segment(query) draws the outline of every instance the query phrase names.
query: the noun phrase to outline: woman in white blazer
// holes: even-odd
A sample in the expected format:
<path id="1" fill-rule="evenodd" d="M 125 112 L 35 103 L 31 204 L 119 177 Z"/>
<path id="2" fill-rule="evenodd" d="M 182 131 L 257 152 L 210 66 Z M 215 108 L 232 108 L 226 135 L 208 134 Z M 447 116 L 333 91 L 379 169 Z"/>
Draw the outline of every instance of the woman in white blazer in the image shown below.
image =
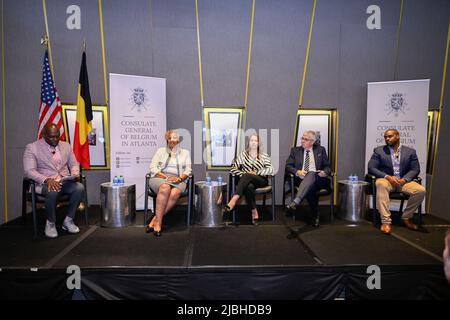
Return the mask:
<path id="1" fill-rule="evenodd" d="M 156 201 L 156 207 L 153 214 L 147 222 L 146 233 L 152 232 L 157 237 L 161 237 L 161 232 L 163 217 L 166 214 L 174 207 L 178 199 L 187 187 L 186 180 L 191 174 L 192 170 L 192 164 L 190 154 L 188 150 L 179 147 L 180 139 L 179 135 L 175 130 L 171 129 L 165 133 L 165 138 L 167 142 L 167 146 L 158 149 L 152 159 L 150 170 L 151 177 L 148 185 L 157 196 Z"/>

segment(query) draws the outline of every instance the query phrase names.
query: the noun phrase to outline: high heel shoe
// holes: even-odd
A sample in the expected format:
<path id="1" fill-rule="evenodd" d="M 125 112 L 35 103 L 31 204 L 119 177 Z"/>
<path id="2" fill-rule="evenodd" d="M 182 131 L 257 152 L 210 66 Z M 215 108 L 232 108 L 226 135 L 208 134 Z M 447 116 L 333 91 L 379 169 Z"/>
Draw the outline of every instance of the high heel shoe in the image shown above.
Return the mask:
<path id="1" fill-rule="evenodd" d="M 149 225 L 154 218 L 155 217 L 155 213 L 153 213 L 146 222 L 146 233 L 150 233 L 153 232 L 154 228 L 150 226 Z"/>
<path id="2" fill-rule="evenodd" d="M 224 213 L 228 214 L 232 212 L 231 211 L 234 209 L 231 209 L 227 204 L 224 208 Z"/>
<path id="3" fill-rule="evenodd" d="M 222 216 L 223 220 L 223 221 L 227 221 L 231 219 L 231 215 L 232 209 L 227 205 L 226 205 L 223 210 Z"/>
<path id="4" fill-rule="evenodd" d="M 161 237 L 162 233 L 161 234 L 162 228 L 161 226 L 161 229 L 158 231 L 154 229 L 153 232 L 154 236 L 157 237 Z"/>

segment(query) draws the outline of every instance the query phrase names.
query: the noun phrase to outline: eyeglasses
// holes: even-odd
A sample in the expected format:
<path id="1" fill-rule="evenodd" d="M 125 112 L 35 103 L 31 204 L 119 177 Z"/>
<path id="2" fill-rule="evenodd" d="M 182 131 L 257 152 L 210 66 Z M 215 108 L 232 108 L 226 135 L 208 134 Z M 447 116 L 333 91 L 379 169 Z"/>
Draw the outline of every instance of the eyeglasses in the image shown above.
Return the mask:
<path id="1" fill-rule="evenodd" d="M 304 138 L 306 137 L 301 137 L 301 140 L 304 141 L 311 141 L 314 139 Z"/>

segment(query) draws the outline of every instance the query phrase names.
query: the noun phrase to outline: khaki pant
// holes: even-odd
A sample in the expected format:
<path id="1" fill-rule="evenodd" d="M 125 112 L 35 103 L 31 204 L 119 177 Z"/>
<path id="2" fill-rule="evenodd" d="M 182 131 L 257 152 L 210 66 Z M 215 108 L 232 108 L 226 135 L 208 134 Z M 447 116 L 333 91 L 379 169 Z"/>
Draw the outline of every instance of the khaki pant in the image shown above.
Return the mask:
<path id="1" fill-rule="evenodd" d="M 401 192 L 409 195 L 409 200 L 407 201 L 407 205 L 402 215 L 402 219 L 408 219 L 413 217 L 414 213 L 422 202 L 424 198 L 426 193 L 425 188 L 421 185 L 415 182 L 410 182 L 406 183 L 402 186 L 395 187 L 390 184 L 388 180 L 383 178 L 380 178 L 376 180 L 377 195 L 376 196 L 377 207 L 380 213 L 382 222 L 384 224 L 391 224 L 391 214 L 389 208 L 390 201 L 389 196 L 389 192 Z"/>

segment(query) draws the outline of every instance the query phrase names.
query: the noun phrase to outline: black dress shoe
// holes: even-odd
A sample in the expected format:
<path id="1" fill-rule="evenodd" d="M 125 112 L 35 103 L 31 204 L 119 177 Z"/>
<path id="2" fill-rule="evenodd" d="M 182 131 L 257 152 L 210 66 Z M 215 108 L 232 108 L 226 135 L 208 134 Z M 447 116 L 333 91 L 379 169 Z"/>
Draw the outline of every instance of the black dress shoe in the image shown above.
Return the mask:
<path id="1" fill-rule="evenodd" d="M 150 233 L 154 231 L 154 228 L 147 225 L 146 228 L 146 233 Z"/>
<path id="2" fill-rule="evenodd" d="M 153 233 L 155 237 L 161 237 L 162 234 L 160 229 L 160 231 L 153 230 Z"/>

